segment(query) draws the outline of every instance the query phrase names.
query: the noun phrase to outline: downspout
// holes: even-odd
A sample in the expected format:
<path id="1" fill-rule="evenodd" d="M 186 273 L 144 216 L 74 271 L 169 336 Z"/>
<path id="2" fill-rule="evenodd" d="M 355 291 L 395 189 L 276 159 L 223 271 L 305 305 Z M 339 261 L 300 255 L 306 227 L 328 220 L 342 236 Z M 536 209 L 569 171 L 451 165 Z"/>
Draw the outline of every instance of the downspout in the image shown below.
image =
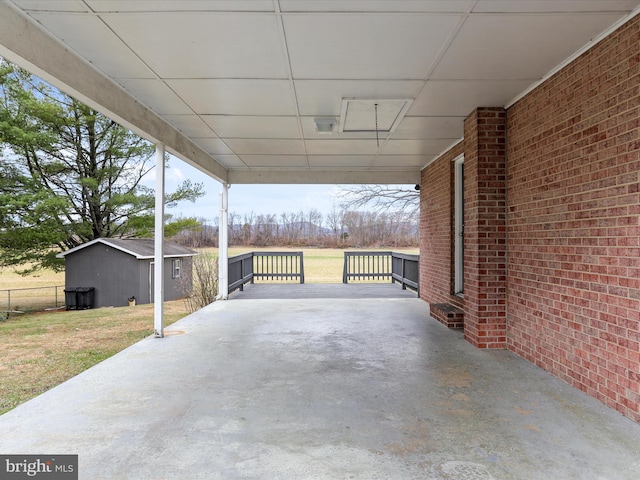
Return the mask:
<path id="1" fill-rule="evenodd" d="M 154 267 L 154 336 L 161 339 L 164 335 L 163 327 L 164 307 L 164 211 L 165 189 L 165 147 L 161 144 L 156 144 L 156 180 L 155 203 L 154 255 L 155 262 Z"/>
<path id="2" fill-rule="evenodd" d="M 219 233 L 218 280 L 218 291 L 217 300 L 228 300 L 228 235 L 228 193 L 229 185 L 224 182 L 221 194 L 221 203 L 219 223 Z"/>

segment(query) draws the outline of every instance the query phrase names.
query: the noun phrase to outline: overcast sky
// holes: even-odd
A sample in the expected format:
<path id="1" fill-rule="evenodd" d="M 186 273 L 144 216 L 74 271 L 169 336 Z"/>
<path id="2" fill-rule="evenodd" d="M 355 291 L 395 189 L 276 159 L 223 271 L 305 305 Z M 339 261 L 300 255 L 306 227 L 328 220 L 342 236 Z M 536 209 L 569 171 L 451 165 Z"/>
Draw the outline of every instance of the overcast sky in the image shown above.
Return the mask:
<path id="1" fill-rule="evenodd" d="M 257 185 L 232 185 L 229 191 L 229 211 L 243 216 L 252 212 L 256 214 L 277 214 L 302 211 L 307 212 L 315 208 L 325 215 L 332 209 L 333 205 L 340 202 L 334 197 L 340 188 L 335 185 Z M 172 156 L 165 174 L 166 192 L 174 191 L 181 182 L 188 179 L 195 183 L 203 183 L 206 195 L 195 203 L 184 202 L 174 208 L 168 209 L 166 213 L 176 216 L 203 218 L 207 220 L 212 220 L 219 215 L 221 184 L 217 181 L 206 175 L 182 161 Z M 155 189 L 155 170 L 144 179 L 144 184 Z"/>

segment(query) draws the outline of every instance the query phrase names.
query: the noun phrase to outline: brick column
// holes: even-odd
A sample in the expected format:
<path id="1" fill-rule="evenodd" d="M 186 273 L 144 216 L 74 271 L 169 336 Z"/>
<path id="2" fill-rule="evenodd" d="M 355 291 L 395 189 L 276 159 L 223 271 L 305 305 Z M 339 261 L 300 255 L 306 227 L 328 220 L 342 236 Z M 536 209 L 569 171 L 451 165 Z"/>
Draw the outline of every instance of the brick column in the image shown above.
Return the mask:
<path id="1" fill-rule="evenodd" d="M 478 108 L 466 119 L 464 124 L 465 176 L 464 182 L 465 194 L 464 219 L 465 223 L 464 286 L 465 309 L 464 314 L 464 328 L 465 338 L 479 348 L 506 348 L 506 111 L 501 108 Z"/>

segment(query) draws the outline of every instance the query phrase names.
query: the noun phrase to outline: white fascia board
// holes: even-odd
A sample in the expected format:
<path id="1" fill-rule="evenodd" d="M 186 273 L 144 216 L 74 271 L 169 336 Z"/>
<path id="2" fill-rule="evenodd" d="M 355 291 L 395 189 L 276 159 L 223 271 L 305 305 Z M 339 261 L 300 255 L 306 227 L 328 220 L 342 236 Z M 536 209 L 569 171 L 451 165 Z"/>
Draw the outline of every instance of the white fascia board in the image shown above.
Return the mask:
<path id="1" fill-rule="evenodd" d="M 404 170 L 396 171 L 392 170 L 376 171 L 316 171 L 306 170 L 302 171 L 282 170 L 229 170 L 229 184 L 358 184 L 416 184 L 420 182 L 420 170 Z"/>
<path id="2" fill-rule="evenodd" d="M 134 132 L 154 143 L 164 144 L 168 151 L 184 161 L 221 182 L 226 182 L 228 173 L 227 169 L 152 111 L 140 103 L 123 89 L 42 29 L 38 25 L 5 2 L 0 1 L 0 56 L 20 66 L 95 109 Z"/>
<path id="3" fill-rule="evenodd" d="M 128 254 L 139 260 L 154 259 L 154 255 L 141 255 L 133 251 L 111 242 L 110 242 L 108 238 L 98 238 L 88 242 L 56 255 L 56 258 L 63 258 L 67 255 L 91 246 L 97 243 L 101 243 L 110 247 Z M 175 258 L 192 257 L 199 254 L 196 252 L 191 254 L 183 254 L 165 255 L 164 258 Z"/>
<path id="4" fill-rule="evenodd" d="M 56 258 L 63 258 L 68 255 L 75 252 L 83 249 L 89 246 L 93 245 L 97 243 L 102 243 L 103 238 L 98 238 L 78 246 L 66 251 L 56 254 Z"/>
<path id="5" fill-rule="evenodd" d="M 198 253 L 195 253 L 191 254 L 184 254 L 164 255 L 165 260 L 166 259 L 171 258 L 176 258 L 193 257 L 197 255 L 198 255 Z M 154 259 L 156 258 L 152 255 L 147 255 L 143 256 L 137 256 L 136 258 L 140 260 Z"/>
<path id="6" fill-rule="evenodd" d="M 128 254 L 138 259 L 153 258 L 153 256 L 142 256 L 130 250 L 116 244 L 109 242 L 109 238 L 98 238 L 88 242 L 56 255 L 56 258 L 64 258 L 65 256 L 93 245 L 97 243 L 101 243 L 110 247 L 118 250 Z"/>

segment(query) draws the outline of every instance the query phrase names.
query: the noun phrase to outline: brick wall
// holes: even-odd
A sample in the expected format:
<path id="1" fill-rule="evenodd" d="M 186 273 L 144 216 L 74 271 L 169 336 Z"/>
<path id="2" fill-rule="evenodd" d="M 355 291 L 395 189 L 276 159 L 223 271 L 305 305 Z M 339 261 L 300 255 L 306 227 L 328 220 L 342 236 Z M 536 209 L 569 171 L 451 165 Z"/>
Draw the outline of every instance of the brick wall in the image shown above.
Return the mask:
<path id="1" fill-rule="evenodd" d="M 464 277 L 465 316 L 464 324 L 465 338 L 479 348 L 506 348 L 506 342 L 506 178 L 506 111 L 501 108 L 477 108 L 465 121 L 464 129 L 465 171 L 464 242 L 465 246 Z"/>
<path id="2" fill-rule="evenodd" d="M 640 421 L 640 101 L 640 17 L 639 15 L 525 97 L 508 110 L 508 235 L 509 241 L 508 348 L 635 420 Z"/>
<path id="3" fill-rule="evenodd" d="M 464 144 L 461 142 L 422 171 L 420 197 L 420 251 L 421 255 L 420 270 L 420 297 L 431 304 L 446 303 L 462 308 L 463 302 L 461 298 L 453 295 L 453 199 L 454 169 L 453 160 L 464 152 Z"/>

